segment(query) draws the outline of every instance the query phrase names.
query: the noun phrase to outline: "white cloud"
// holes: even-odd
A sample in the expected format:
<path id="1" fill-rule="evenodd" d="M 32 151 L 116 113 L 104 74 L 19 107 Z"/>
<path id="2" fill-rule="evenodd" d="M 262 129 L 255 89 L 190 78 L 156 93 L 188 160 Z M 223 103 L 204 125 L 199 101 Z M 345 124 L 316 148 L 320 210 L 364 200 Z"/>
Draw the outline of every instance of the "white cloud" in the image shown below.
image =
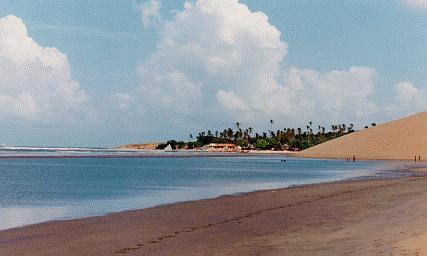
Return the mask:
<path id="1" fill-rule="evenodd" d="M 133 97 L 130 94 L 126 93 L 115 93 L 113 96 L 113 98 L 123 101 L 128 101 Z"/>
<path id="2" fill-rule="evenodd" d="M 0 118 L 7 116 L 33 120 L 44 118 L 52 118 L 70 114 L 71 110 L 78 109 L 87 99 L 85 92 L 80 88 L 79 83 L 73 80 L 70 73 L 70 66 L 66 56 L 55 48 L 43 47 L 37 44 L 28 34 L 27 29 L 22 20 L 12 15 L 0 19 Z"/>
<path id="3" fill-rule="evenodd" d="M 405 112 L 411 112 L 424 111 L 427 107 L 427 91 L 416 87 L 410 82 L 402 81 L 395 84 L 393 88 L 396 94 L 397 102 L 399 106 L 398 110 Z"/>
<path id="4" fill-rule="evenodd" d="M 376 107 L 369 98 L 374 94 L 375 70 L 364 67 L 352 67 L 348 70 L 324 72 L 308 69 L 291 68 L 284 71 L 282 66 L 287 53 L 287 45 L 281 38 L 281 32 L 274 26 L 270 24 L 267 16 L 261 12 L 254 12 L 237 0 L 199 0 L 194 3 L 186 2 L 182 11 L 177 12 L 172 20 L 163 22 L 160 33 L 161 38 L 157 45 L 157 49 L 150 58 L 143 62 L 138 66 L 141 82 L 142 101 L 149 104 L 148 110 L 156 109 L 156 116 L 161 111 L 174 113 L 173 118 L 180 119 L 182 114 L 202 122 L 231 120 L 262 122 L 269 118 L 284 119 L 285 116 L 299 122 L 302 115 L 305 121 L 311 119 L 316 120 L 323 119 L 328 120 L 358 118 L 362 118 L 376 111 Z"/>
<path id="5" fill-rule="evenodd" d="M 142 15 L 143 21 L 144 26 L 147 27 L 154 25 L 156 25 L 161 22 L 161 17 L 159 13 L 161 6 L 161 2 L 158 0 L 149 0 L 151 1 L 144 2 L 137 6 L 137 7 L 140 11 Z"/>
<path id="6" fill-rule="evenodd" d="M 237 96 L 232 92 L 227 92 L 223 90 L 219 90 L 216 95 L 218 102 L 222 105 L 223 105 L 230 110 L 233 110 L 246 111 L 250 109 L 243 99 L 242 99 Z"/>
<path id="7" fill-rule="evenodd" d="M 178 114 L 188 114 L 194 111 L 193 107 L 195 107 L 201 103 L 201 98 L 200 85 L 197 83 L 191 80 L 183 73 L 177 70 L 164 70 L 169 73 L 163 73 L 159 75 L 150 72 L 153 67 L 142 68 L 144 67 L 140 65 L 139 70 L 142 77 L 142 84 L 140 91 L 143 96 L 144 105 L 150 105 L 153 109 L 158 108 L 158 110 L 172 110 Z"/>
<path id="8" fill-rule="evenodd" d="M 427 0 L 404 0 L 408 5 L 414 8 L 420 9 L 426 11 L 427 11 Z"/>
<path id="9" fill-rule="evenodd" d="M 253 98 L 249 97 L 243 98 L 238 97 L 233 91 L 225 92 L 221 90 L 217 95 L 219 102 L 235 113 L 234 118 L 238 118 L 242 114 L 252 111 L 254 115 L 257 111 L 263 115 L 280 118 L 284 115 L 293 119 L 301 121 L 312 120 L 320 121 L 326 118 L 331 121 L 348 120 L 356 120 L 365 118 L 375 113 L 377 108 L 370 98 L 374 95 L 375 70 L 364 67 L 352 67 L 347 71 L 339 71 L 335 70 L 327 72 L 321 72 L 310 69 L 306 69 L 290 68 L 285 75 L 284 81 L 273 88 L 264 88 L 263 92 L 253 92 L 257 97 Z M 299 120 L 301 116 L 305 120 Z"/>
<path id="10" fill-rule="evenodd" d="M 376 112 L 376 107 L 370 98 L 374 95 L 375 79 L 376 73 L 374 69 L 363 67 L 352 67 L 347 71 L 341 71 L 335 70 L 323 73 L 315 70 L 290 68 L 286 76 L 284 85 L 276 94 L 283 103 L 281 107 L 279 101 L 271 105 L 278 105 L 285 110 L 285 114 L 292 116 L 296 116 L 301 115 L 312 120 L 320 120 L 326 118 L 331 121 L 348 120 L 359 120 L 369 116 Z"/>
<path id="11" fill-rule="evenodd" d="M 124 110 L 128 109 L 129 106 L 132 102 L 133 104 L 133 98 L 131 94 L 125 93 L 117 92 L 119 93 L 114 93 L 111 97 L 111 98 L 113 104 L 116 108 Z"/>

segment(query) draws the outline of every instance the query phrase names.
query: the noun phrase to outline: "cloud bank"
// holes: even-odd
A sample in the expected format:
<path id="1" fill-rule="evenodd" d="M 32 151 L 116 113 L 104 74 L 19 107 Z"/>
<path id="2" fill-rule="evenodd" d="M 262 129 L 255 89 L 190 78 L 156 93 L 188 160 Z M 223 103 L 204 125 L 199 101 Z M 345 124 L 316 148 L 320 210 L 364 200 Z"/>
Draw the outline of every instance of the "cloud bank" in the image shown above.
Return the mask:
<path id="1" fill-rule="evenodd" d="M 185 119 L 209 124 L 213 120 L 232 122 L 236 121 L 265 122 L 271 118 L 281 120 L 285 118 L 294 122 L 312 120 L 348 120 L 354 118 L 363 118 L 375 112 L 377 108 L 371 100 L 374 90 L 376 70 L 366 67 L 351 67 L 347 70 L 334 70 L 323 72 L 311 69 L 302 69 L 295 67 L 283 69 L 285 59 L 288 52 L 288 46 L 282 39 L 282 33 L 269 22 L 267 15 L 261 12 L 254 12 L 237 0 L 199 0 L 194 3 L 185 2 L 183 11 L 176 12 L 172 20 L 163 21 L 159 31 L 161 36 L 154 53 L 137 67 L 140 77 L 140 90 L 142 101 L 148 104 L 147 114 L 156 109 L 156 116 L 173 112 L 171 119 L 181 120 Z"/>
<path id="2" fill-rule="evenodd" d="M 27 28 L 21 19 L 13 15 L 9 15 L 0 19 L 0 119 L 5 117 L 22 119 L 27 120 L 36 120 L 56 118 L 67 115 L 81 107 L 79 106 L 87 101 L 87 96 L 78 83 L 71 78 L 70 67 L 66 55 L 55 48 L 43 47 L 36 43 L 28 34 Z"/>

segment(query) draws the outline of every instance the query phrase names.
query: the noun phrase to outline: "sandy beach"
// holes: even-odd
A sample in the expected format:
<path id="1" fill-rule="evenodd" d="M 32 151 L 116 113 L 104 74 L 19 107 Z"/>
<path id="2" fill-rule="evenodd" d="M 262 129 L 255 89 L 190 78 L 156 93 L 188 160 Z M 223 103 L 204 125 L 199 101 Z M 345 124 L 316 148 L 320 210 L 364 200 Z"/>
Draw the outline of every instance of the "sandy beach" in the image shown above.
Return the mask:
<path id="1" fill-rule="evenodd" d="M 263 191 L 190 202 L 186 202 L 146 209 L 112 214 L 105 216 L 44 223 L 0 232 L 0 255 L 29 256 L 66 255 L 422 255 L 426 248 L 424 241 L 427 237 L 427 178 L 423 174 L 424 169 L 418 169 L 414 177 L 388 178 L 334 182 Z"/>
<path id="2" fill-rule="evenodd" d="M 340 1 L 268 0 L 130 0 L 124 1 L 0 0 L 0 256 L 328 256 L 427 255 L 427 0 Z"/>

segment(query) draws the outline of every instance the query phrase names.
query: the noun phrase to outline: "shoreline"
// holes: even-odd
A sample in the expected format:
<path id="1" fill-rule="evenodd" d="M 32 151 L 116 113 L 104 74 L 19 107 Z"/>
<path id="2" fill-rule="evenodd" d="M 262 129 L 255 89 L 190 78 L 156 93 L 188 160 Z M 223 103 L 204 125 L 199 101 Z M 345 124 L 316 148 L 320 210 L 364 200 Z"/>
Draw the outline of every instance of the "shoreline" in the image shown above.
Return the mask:
<path id="1" fill-rule="evenodd" d="M 273 191 L 279 191 L 294 188 L 302 188 L 313 185 L 325 185 L 339 183 L 343 182 L 343 183 L 359 181 L 380 180 L 398 179 L 400 178 L 417 177 L 416 175 L 408 173 L 404 175 L 405 171 L 393 170 L 385 171 L 389 174 L 386 176 L 359 176 L 348 178 L 344 178 L 339 180 L 327 181 L 322 181 L 311 183 L 298 184 L 275 188 L 261 189 L 249 191 L 238 192 L 227 194 L 222 194 L 214 197 L 210 197 L 192 200 L 192 199 L 167 203 L 162 203 L 155 205 L 143 208 L 127 209 L 118 211 L 108 212 L 104 214 L 98 214 L 86 216 L 56 219 L 33 223 L 25 225 L 8 228 L 4 229 L 0 229 L 0 233 L 2 232 L 9 231 L 15 229 L 24 229 L 28 227 L 36 226 L 41 225 L 46 225 L 52 223 L 58 222 L 80 220 L 90 218 L 100 218 L 105 217 L 110 215 L 121 214 L 125 214 L 130 212 L 147 210 L 162 207 L 171 206 L 179 204 L 188 203 L 193 203 L 201 201 L 210 200 L 216 200 L 220 199 L 224 197 L 230 197 L 249 196 L 253 193 L 261 193 Z"/>
<path id="2" fill-rule="evenodd" d="M 78 153 L 80 154 L 72 153 L 62 153 L 64 154 L 50 152 L 46 153 L 39 153 L 27 154 L 23 153 L 13 154 L 1 154 L 0 159 L 21 159 L 48 158 L 185 158 L 208 157 L 236 157 L 259 156 L 276 156 L 297 157 L 297 154 L 295 153 L 284 151 L 265 152 L 263 151 L 241 152 L 229 152 L 189 151 L 178 151 L 174 152 L 156 151 L 148 151 L 136 150 L 134 151 L 129 151 L 125 153 L 121 152 L 100 154 L 92 153 Z"/>
<path id="3" fill-rule="evenodd" d="M 35 225 L 43 225 L 52 222 L 76 220 L 81 219 L 107 216 L 113 214 L 123 213 L 131 211 L 137 211 L 177 204 L 195 202 L 205 200 L 214 200 L 229 196 L 244 196 L 252 193 L 265 192 L 273 190 L 280 190 L 298 187 L 302 187 L 319 184 L 324 184 L 356 181 L 380 179 L 389 179 L 405 177 L 410 177 L 414 172 L 408 172 L 408 169 L 411 169 L 415 167 L 408 167 L 400 162 L 397 166 L 393 164 L 389 166 L 385 165 L 378 169 L 372 169 L 361 172 L 357 176 L 349 175 L 335 178 L 335 179 L 312 181 L 307 181 L 307 183 L 300 183 L 276 186 L 268 188 L 261 188 L 249 190 L 239 191 L 211 196 L 207 197 L 197 198 L 166 202 L 151 205 L 144 207 L 137 207 L 123 208 L 120 210 L 106 212 L 102 212 L 86 215 L 79 215 L 63 218 L 57 218 L 47 219 L 43 221 L 35 222 L 17 226 L 14 226 L 2 229 L 0 227 L 0 232 L 18 228 L 24 228 Z M 228 157 L 228 155 L 222 155 L 218 157 Z M 173 157 L 173 158 L 177 156 L 169 156 L 165 158 Z M 238 157 L 238 155 L 234 155 L 233 157 Z M 196 156 L 200 158 L 205 156 Z M 217 157 L 212 155 L 211 157 Z"/>
<path id="4" fill-rule="evenodd" d="M 304 159 L 333 160 L 346 160 L 346 158 L 341 156 L 318 156 L 304 155 L 303 151 L 282 151 L 260 150 L 252 150 L 243 152 L 225 151 L 194 151 L 186 150 L 170 151 L 170 152 L 159 150 L 134 150 L 128 149 L 126 150 L 119 150 L 116 152 L 101 153 L 93 152 L 86 152 L 75 153 L 65 152 L 41 152 L 9 154 L 0 154 L 0 159 L 45 159 L 54 158 L 58 159 L 89 158 L 190 158 L 213 157 L 238 157 L 261 156 L 274 156 L 291 157 Z M 356 156 L 356 162 L 361 161 L 385 161 L 392 162 L 423 163 L 427 162 L 425 159 L 414 161 L 414 158 L 410 158 L 368 157 L 360 157 Z M 347 158 L 352 162 L 351 156 Z"/>
<path id="5" fill-rule="evenodd" d="M 352 160 L 353 154 L 351 154 L 347 157 L 336 155 L 328 155 L 326 156 L 306 154 L 305 151 L 284 151 L 261 150 L 237 151 L 211 151 L 189 150 L 176 150 L 172 151 L 156 150 L 132 149 L 105 149 L 107 152 L 99 153 L 103 151 L 90 151 L 70 152 L 67 150 L 40 152 L 35 151 L 4 154 L 0 154 L 0 159 L 13 159 L 56 158 L 180 158 L 203 157 L 235 157 L 258 156 L 276 156 L 301 158 L 308 159 L 341 160 L 350 159 L 350 163 Z M 414 158 L 402 157 L 380 157 L 376 156 L 368 157 L 367 156 L 361 157 L 356 154 L 356 161 L 386 161 L 415 163 L 422 162 L 427 162 L 424 158 L 420 160 L 414 161 Z"/>
<path id="6" fill-rule="evenodd" d="M 174 252 L 184 252 L 193 245 L 179 239 L 185 245 L 179 246 L 174 242 L 172 247 L 157 246 L 161 241 L 174 240 L 180 236 L 186 237 L 186 234 L 201 233 L 197 240 L 198 247 L 210 247 L 212 242 L 206 238 L 211 236 L 203 233 L 212 228 L 219 228 L 221 232 L 229 233 L 231 240 L 239 240 L 238 244 L 226 245 L 224 241 L 216 245 L 212 253 L 194 255 L 210 255 L 226 247 L 233 251 L 243 249 L 240 243 L 252 238 L 235 234 L 239 228 L 229 230 L 225 224 L 236 225 L 253 217 L 262 222 L 269 221 L 261 215 L 269 215 L 277 211 L 283 211 L 289 208 L 301 207 L 315 202 L 326 201 L 348 195 L 355 195 L 367 190 L 379 190 L 408 183 L 418 183 L 427 184 L 427 180 L 421 167 L 415 167 L 420 170 L 411 169 L 410 173 L 415 177 L 355 179 L 295 186 L 270 190 L 263 190 L 231 195 L 225 195 L 215 198 L 181 202 L 157 206 L 150 208 L 113 213 L 103 216 L 89 217 L 77 219 L 53 221 L 0 231 L 0 255 L 52 255 L 52 243 L 60 242 L 65 244 L 55 247 L 54 251 L 63 255 L 91 255 L 95 254 L 112 255 L 122 254 L 131 255 L 148 251 L 148 255 L 181 255 Z M 252 232 L 256 233 L 263 229 L 268 236 L 284 232 L 280 227 L 271 226 L 267 229 L 256 224 L 251 223 Z M 326 213 L 322 212 L 323 208 L 309 207 L 309 212 L 315 216 L 324 214 L 329 215 L 334 213 L 329 209 Z M 88 234 L 94 237 L 80 246 L 77 241 Z M 303 232 L 307 227 L 300 229 L 294 226 L 293 232 Z M 283 219 L 273 214 L 272 218 L 278 221 Z M 283 197 L 284 201 L 277 201 L 275 197 Z M 401 240 L 410 239 L 412 236 L 405 236 Z M 168 233 L 164 228 L 176 230 Z M 188 212 L 192 212 L 192 217 L 188 216 Z M 37 243 L 37 250 L 32 250 Z M 98 248 L 93 251 L 87 248 Z M 64 254 L 64 250 L 71 254 Z M 317 198 L 314 202 L 312 197 Z"/>

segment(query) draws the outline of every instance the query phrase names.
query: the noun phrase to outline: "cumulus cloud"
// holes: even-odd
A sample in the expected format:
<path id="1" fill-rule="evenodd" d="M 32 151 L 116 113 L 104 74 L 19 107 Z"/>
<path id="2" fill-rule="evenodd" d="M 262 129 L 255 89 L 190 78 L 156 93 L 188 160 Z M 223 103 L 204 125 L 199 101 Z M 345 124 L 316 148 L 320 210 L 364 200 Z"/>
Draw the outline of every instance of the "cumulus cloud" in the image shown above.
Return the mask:
<path id="1" fill-rule="evenodd" d="M 359 120 L 375 113 L 377 108 L 371 99 L 374 93 L 376 70 L 365 67 L 352 67 L 348 70 L 335 70 L 327 72 L 321 72 L 310 69 L 305 69 L 291 68 L 288 72 L 283 87 L 276 93 L 281 101 L 285 100 L 286 104 L 274 103 L 276 105 L 285 110 L 287 115 L 294 116 L 303 114 L 304 117 L 316 120 L 327 117 L 330 121 L 349 120 Z M 280 112 L 280 109 L 275 110 Z"/>
<path id="2" fill-rule="evenodd" d="M 307 120 L 351 118 L 362 118 L 376 111 L 376 107 L 370 98 L 374 94 L 375 70 L 365 67 L 352 67 L 347 70 L 336 70 L 325 72 L 294 67 L 287 70 L 283 70 L 283 62 L 287 54 L 287 44 L 282 40 L 280 31 L 268 21 L 268 16 L 261 12 L 254 12 L 237 0 L 199 0 L 194 3 L 185 2 L 183 11 L 176 12 L 172 20 L 163 21 L 160 32 L 161 36 L 155 52 L 138 66 L 140 77 L 140 91 L 144 102 L 148 103 L 151 110 L 168 111 L 174 113 L 174 118 L 179 118 L 183 114 L 194 119 L 213 120 L 233 120 L 257 122 L 264 122 L 266 118 L 290 119 L 297 120 L 302 116 Z"/>
<path id="3" fill-rule="evenodd" d="M 29 120 L 35 120 L 43 118 L 53 118 L 68 114 L 73 110 L 79 109 L 81 104 L 87 101 L 87 97 L 84 91 L 80 87 L 79 83 L 72 79 L 70 71 L 70 67 L 66 55 L 55 48 L 43 47 L 36 43 L 28 34 L 26 26 L 21 19 L 13 15 L 9 15 L 0 19 L 0 118 L 5 117 L 17 117 Z"/>
<path id="4" fill-rule="evenodd" d="M 427 91 L 423 89 L 418 88 L 410 82 L 406 81 L 402 81 L 395 84 L 393 88 L 396 94 L 397 98 L 397 103 L 400 107 L 399 110 L 409 112 L 424 111 L 427 107 Z"/>
<path id="5" fill-rule="evenodd" d="M 161 21 L 161 17 L 159 13 L 159 11 L 161 8 L 161 2 L 158 0 L 149 0 L 151 1 L 141 3 L 141 4 L 136 7 L 140 10 L 140 11 L 142 15 L 143 23 L 145 27 L 149 27 L 153 25 L 158 25 Z"/>
<path id="6" fill-rule="evenodd" d="M 403 0 L 407 3 L 406 4 L 414 8 L 420 9 L 426 11 L 427 11 L 427 0 Z"/>
<path id="7" fill-rule="evenodd" d="M 227 92 L 222 89 L 218 91 L 216 95 L 218 102 L 230 110 L 248 111 L 250 109 L 248 105 L 239 97 L 237 96 L 232 92 Z"/>

